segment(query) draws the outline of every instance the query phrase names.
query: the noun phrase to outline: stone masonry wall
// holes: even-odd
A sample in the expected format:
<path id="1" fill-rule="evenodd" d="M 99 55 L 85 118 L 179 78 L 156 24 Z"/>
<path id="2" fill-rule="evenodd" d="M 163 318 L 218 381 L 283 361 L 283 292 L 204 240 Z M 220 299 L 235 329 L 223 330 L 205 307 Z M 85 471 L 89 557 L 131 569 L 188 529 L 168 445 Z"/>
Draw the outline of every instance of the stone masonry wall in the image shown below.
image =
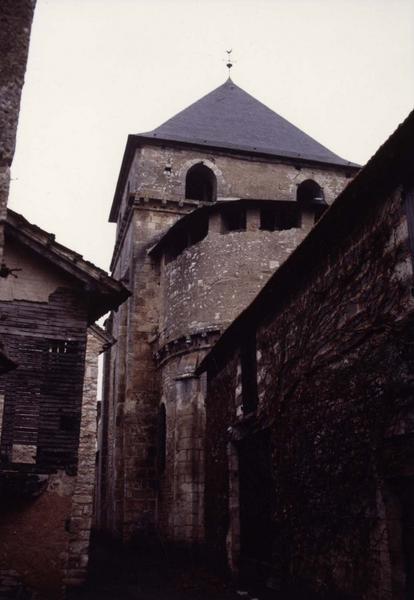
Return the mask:
<path id="1" fill-rule="evenodd" d="M 273 519 L 274 543 L 273 549 L 274 573 L 279 574 L 279 584 L 320 596 L 370 600 L 399 598 L 392 572 L 390 532 L 386 516 L 387 477 L 401 464 L 412 473 L 412 455 L 400 445 L 398 458 L 394 455 L 391 469 L 384 461 L 384 441 L 391 424 L 397 415 L 412 410 L 414 356 L 412 352 L 412 268 L 406 221 L 401 198 L 401 190 L 396 190 L 384 204 L 374 206 L 342 244 L 304 278 L 301 290 L 286 298 L 282 309 L 257 329 L 259 403 L 256 419 L 246 428 L 239 408 L 233 358 L 212 381 L 207 407 L 207 434 L 211 456 L 218 452 L 222 463 L 225 445 L 231 440 L 222 423 L 221 436 L 217 436 L 215 411 L 224 409 L 212 400 L 216 397 L 228 398 L 229 424 L 242 436 L 270 426 L 274 494 Z M 206 498 L 207 506 L 218 496 L 225 496 L 229 507 L 229 483 L 224 477 L 219 491 L 214 483 L 215 462 L 208 464 Z M 224 538 L 211 526 L 209 537 L 223 549 Z M 229 376 L 233 383 L 233 394 L 221 392 Z M 222 519 L 232 524 L 229 511 Z"/>
<path id="2" fill-rule="evenodd" d="M 202 162 L 215 173 L 217 180 L 217 198 L 233 197 L 285 200 L 295 200 L 297 187 L 304 180 L 313 179 L 323 188 L 326 200 L 329 205 L 349 181 L 347 170 L 343 168 L 305 165 L 296 167 L 288 164 L 282 164 L 278 159 L 254 157 L 250 156 L 246 157 L 215 151 L 210 153 L 198 150 L 148 145 L 138 149 L 132 163 L 128 180 L 126 184 L 120 214 L 124 213 L 129 192 L 155 198 L 181 200 L 185 197 L 185 185 L 186 173 L 194 164 Z"/>
<path id="3" fill-rule="evenodd" d="M 185 201 L 185 180 L 188 169 L 201 160 L 216 174 L 218 197 L 260 198 L 295 201 L 297 184 L 311 177 L 323 187 L 327 203 L 331 202 L 347 181 L 346 169 L 320 167 L 283 165 L 277 160 L 203 152 L 197 150 L 148 145 L 137 150 L 126 182 L 118 218 L 118 235 L 113 263 L 114 276 L 123 280 L 134 295 L 113 317 L 112 332 L 118 342 L 107 362 L 105 387 L 108 391 L 103 407 L 107 443 L 102 465 L 107 477 L 101 522 L 125 540 L 155 527 L 157 518 L 164 532 L 178 540 L 197 541 L 203 536 L 202 505 L 203 468 L 199 445 L 203 434 L 203 406 L 199 405 L 199 393 L 189 380 L 177 380 L 183 359 L 196 366 L 201 356 L 197 334 L 208 335 L 227 325 L 246 306 L 275 270 L 304 236 L 306 228 L 275 232 L 259 231 L 259 214 L 257 210 L 255 226 L 242 233 L 219 234 L 211 230 L 207 238 L 184 251 L 180 256 L 161 267 L 161 280 L 158 261 L 148 256 L 148 250 L 177 219 L 198 206 Z M 167 416 L 168 460 L 167 470 L 173 470 L 172 479 L 163 474 L 160 491 L 156 466 L 156 422 L 160 401 L 166 401 Z M 195 345 L 168 364 L 170 353 L 166 348 L 168 342 L 181 343 L 187 335 Z M 153 356 L 159 352 L 166 358 L 158 370 Z M 192 508 L 182 500 L 186 493 Z M 177 452 L 189 461 L 178 461 Z M 189 472 L 195 473 L 191 483 Z"/>
<path id="4" fill-rule="evenodd" d="M 126 285 L 134 294 L 113 316 L 112 331 L 117 343 L 106 363 L 107 394 L 104 399 L 102 419 L 106 422 L 107 456 L 102 457 L 106 480 L 100 525 L 126 541 L 154 527 L 156 506 L 156 424 L 159 399 L 159 386 L 151 344 L 157 329 L 159 316 L 159 271 L 147 252 L 161 232 L 173 224 L 179 215 L 179 208 L 164 207 L 159 204 L 153 206 L 145 205 L 133 207 L 127 231 L 114 263 L 114 276 L 122 278 Z"/>
<path id="5" fill-rule="evenodd" d="M 191 350 L 168 361 L 162 371 L 162 394 L 161 398 L 166 410 L 166 442 L 165 469 L 159 475 L 158 514 L 158 524 L 161 535 L 169 541 L 178 544 L 199 545 L 204 543 L 204 444 L 205 418 L 204 395 L 199 379 L 194 377 L 194 370 L 206 351 Z"/>
<path id="6" fill-rule="evenodd" d="M 205 440 L 208 440 L 208 452 L 206 452 L 205 477 L 205 517 L 206 545 L 209 557 L 220 566 L 229 566 L 232 571 L 237 572 L 237 560 L 240 547 L 239 528 L 238 493 L 234 499 L 231 494 L 232 484 L 238 486 L 238 481 L 232 481 L 231 466 L 228 459 L 228 449 L 230 445 L 229 427 L 235 418 L 235 410 L 234 401 L 236 385 L 236 371 L 238 356 L 231 359 L 214 379 L 209 378 L 207 386 Z"/>
<path id="7" fill-rule="evenodd" d="M 163 272 L 163 297 L 162 320 L 160 324 L 160 345 L 165 342 L 209 327 L 224 328 L 243 310 L 265 284 L 269 278 L 303 238 L 306 232 L 301 228 L 282 231 L 248 231 L 221 233 L 212 232 L 202 241 L 186 249 L 176 259 L 165 265 Z"/>
<path id="8" fill-rule="evenodd" d="M 249 209 L 247 215 L 247 231 L 220 233 L 220 216 L 218 212 L 211 215 L 208 237 L 192 246 L 170 262 L 162 261 L 161 291 L 162 306 L 157 346 L 160 351 L 161 401 L 165 404 L 167 426 L 165 472 L 160 475 L 160 491 L 158 495 L 158 516 L 160 529 L 167 539 L 176 543 L 204 544 L 204 453 L 205 419 L 204 394 L 194 372 L 208 348 L 215 342 L 209 336 L 217 336 L 246 306 L 263 286 L 267 280 L 303 238 L 308 229 L 294 228 L 288 230 L 271 232 L 259 230 L 259 210 Z"/>
<path id="9" fill-rule="evenodd" d="M 0 31 L 0 221 L 5 218 L 9 190 L 10 174 L 10 168 L 14 154 L 16 137 L 17 124 L 20 106 L 20 101 L 27 61 L 30 33 L 35 4 L 35 0 L 2 0 L 0 11 L 1 26 Z M 0 223 L 0 262 L 2 258 L 3 240 L 3 229 Z"/>
<path id="10" fill-rule="evenodd" d="M 70 518 L 68 525 L 69 537 L 65 578 L 65 586 L 74 587 L 81 585 L 86 579 L 89 551 L 89 545 L 92 522 L 92 515 L 95 479 L 96 449 L 97 405 L 98 357 L 102 349 L 102 343 L 89 329 L 87 339 L 85 362 L 85 372 L 83 386 L 82 407 L 78 455 L 78 469 L 72 499 L 72 504 Z"/>

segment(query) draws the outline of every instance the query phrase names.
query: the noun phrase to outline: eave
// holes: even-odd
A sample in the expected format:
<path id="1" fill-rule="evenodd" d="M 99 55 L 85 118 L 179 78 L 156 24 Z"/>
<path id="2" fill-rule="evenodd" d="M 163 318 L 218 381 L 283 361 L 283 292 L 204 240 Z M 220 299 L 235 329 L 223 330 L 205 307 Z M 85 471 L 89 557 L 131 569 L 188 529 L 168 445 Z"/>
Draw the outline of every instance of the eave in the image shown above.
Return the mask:
<path id="1" fill-rule="evenodd" d="M 20 214 L 8 209 L 5 231 L 6 241 L 9 238 L 17 241 L 33 252 L 60 269 L 75 280 L 85 295 L 88 309 L 88 319 L 91 324 L 109 311 L 115 309 L 130 296 L 130 292 L 119 282 L 110 276 L 103 270 L 97 267 L 77 253 L 55 241 L 55 236 L 30 223 Z"/>

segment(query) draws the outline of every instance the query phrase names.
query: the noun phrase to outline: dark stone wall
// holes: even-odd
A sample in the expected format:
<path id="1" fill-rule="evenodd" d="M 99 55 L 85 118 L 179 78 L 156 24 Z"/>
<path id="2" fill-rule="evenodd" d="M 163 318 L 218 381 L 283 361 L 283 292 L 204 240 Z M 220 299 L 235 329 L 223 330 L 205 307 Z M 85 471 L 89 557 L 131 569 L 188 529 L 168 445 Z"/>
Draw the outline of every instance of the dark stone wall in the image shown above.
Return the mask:
<path id="1" fill-rule="evenodd" d="M 408 416 L 413 409 L 414 385 L 413 377 L 412 268 L 401 190 L 397 189 L 384 203 L 374 203 L 343 243 L 326 254 L 326 258 L 303 279 L 302 289 L 286 300 L 285 307 L 257 329 L 257 346 L 259 405 L 254 419 L 247 424 L 242 414 L 239 378 L 234 378 L 234 357 L 210 383 L 207 404 L 207 423 L 210 455 L 219 454 L 223 466 L 225 442 L 248 437 L 256 431 L 270 428 L 274 502 L 272 513 L 273 528 L 273 567 L 277 585 L 289 588 L 307 598 L 313 593 L 322 598 L 400 598 L 392 567 L 390 531 L 387 520 L 387 487 L 391 478 L 412 472 L 412 456 L 404 443 L 400 444 L 398 455 L 388 450 L 397 419 L 399 431 L 409 434 L 412 429 Z M 232 501 L 224 480 L 217 491 L 216 463 L 206 464 L 206 507 L 227 493 L 229 507 Z M 223 538 L 206 513 L 207 537 L 224 551 Z M 227 418 L 228 411 L 231 415 L 226 424 L 234 427 L 231 434 L 220 421 Z M 233 389 L 223 394 L 221 390 L 232 379 Z"/>
<path id="2" fill-rule="evenodd" d="M 229 478 L 230 474 L 228 456 L 228 447 L 230 440 L 228 433 L 229 424 L 234 419 L 232 399 L 235 393 L 237 368 L 237 358 L 230 361 L 213 382 L 209 382 L 207 392 L 206 417 L 206 438 L 209 450 L 206 454 L 205 463 L 205 520 L 206 542 L 210 559 L 222 568 L 227 562 L 226 540 L 230 527 L 230 485 Z"/>
<path id="3" fill-rule="evenodd" d="M 0 5 L 0 264 L 3 260 L 4 234 L 2 221 L 5 217 L 9 191 L 10 177 L 10 170 L 15 148 L 16 133 L 20 104 L 20 100 L 26 66 L 31 26 L 35 4 L 35 0 L 3 0 Z M 0 339 L 0 374 L 9 370 L 12 364 L 3 352 L 2 343 Z"/>
<path id="4" fill-rule="evenodd" d="M 262 410 L 272 419 L 272 458 L 275 480 L 275 519 L 283 548 L 288 548 L 290 562 L 303 583 L 318 587 L 317 576 L 326 593 L 342 592 L 354 597 L 381 597 L 381 589 L 387 588 L 382 542 L 386 533 L 382 503 L 384 477 L 381 453 L 387 428 L 413 384 L 411 376 L 413 357 L 410 347 L 411 327 L 399 321 L 412 306 L 410 287 L 412 273 L 407 241 L 407 234 L 400 193 L 396 193 L 378 214 L 372 214 L 364 229 L 354 233 L 342 255 L 328 259 L 324 270 L 271 326 L 258 332 L 258 348 L 262 356 L 259 366 L 259 390 Z"/>
<path id="5" fill-rule="evenodd" d="M 0 219 L 4 218 L 8 196 L 10 172 L 10 166 L 14 155 L 17 124 L 20 106 L 20 98 L 23 85 L 27 59 L 31 26 L 35 4 L 35 0 L 2 0 L 0 7 Z M 0 230 L 0 260 L 2 256 L 3 234 Z"/>
<path id="6" fill-rule="evenodd" d="M 0 98 L 0 128 L 1 132 L 0 153 L 0 159 L 2 163 L 10 165 L 14 154 L 17 122 L 20 104 L 21 91 L 23 86 L 28 51 L 30 31 L 35 3 L 35 0 L 2 0 L 0 11 L 1 26 L 0 31 L 0 84 L 2 91 Z"/>

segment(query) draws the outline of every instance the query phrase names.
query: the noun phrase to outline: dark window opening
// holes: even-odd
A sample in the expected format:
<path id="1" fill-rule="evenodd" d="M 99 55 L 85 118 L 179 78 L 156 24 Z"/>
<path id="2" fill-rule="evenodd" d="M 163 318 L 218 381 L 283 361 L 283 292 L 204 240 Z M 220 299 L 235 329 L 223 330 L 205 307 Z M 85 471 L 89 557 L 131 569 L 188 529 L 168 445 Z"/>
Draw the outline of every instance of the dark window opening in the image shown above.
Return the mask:
<path id="1" fill-rule="evenodd" d="M 242 407 L 245 414 L 252 412 L 257 408 L 258 401 L 257 378 L 257 370 L 256 343 L 255 334 L 253 334 L 247 338 L 241 348 L 240 356 L 241 364 L 242 396 Z"/>
<path id="2" fill-rule="evenodd" d="M 292 207 L 288 207 L 282 208 L 278 211 L 277 221 L 278 225 L 277 229 L 281 230 L 285 230 L 300 227 L 300 216 L 296 206 L 292 204 Z"/>
<path id="3" fill-rule="evenodd" d="M 204 239 L 208 233 L 208 219 L 201 219 L 192 224 L 190 231 L 183 231 L 177 232 L 175 239 L 171 241 L 168 250 L 165 255 L 165 260 L 167 264 L 176 258 L 188 247 Z"/>
<path id="4" fill-rule="evenodd" d="M 278 207 L 261 209 L 260 214 L 260 230 L 275 231 L 285 230 L 293 228 L 298 228 L 300 225 L 299 211 L 296 205 L 292 203 L 292 206 L 282 206 Z"/>
<path id="5" fill-rule="evenodd" d="M 212 202 L 216 200 L 216 178 L 212 170 L 207 167 L 203 164 L 199 163 L 190 168 L 186 175 L 185 197 L 189 199 L 197 200 L 207 202 Z"/>
<path id="6" fill-rule="evenodd" d="M 314 223 L 318 220 L 328 207 L 324 197 L 323 189 L 313 180 L 306 180 L 299 185 L 297 189 L 297 201 L 303 211 L 313 213 L 314 217 Z"/>
<path id="7" fill-rule="evenodd" d="M 157 467 L 160 474 L 165 471 L 166 459 L 166 410 L 165 405 L 166 404 L 162 403 L 159 408 L 158 418 L 157 435 Z"/>
<path id="8" fill-rule="evenodd" d="M 223 211 L 222 215 L 222 219 L 223 227 L 224 231 L 246 231 L 246 211 L 242 209 L 236 209 L 234 208 L 229 210 Z"/>
<path id="9" fill-rule="evenodd" d="M 262 209 L 260 212 L 260 230 L 274 231 L 277 229 L 276 222 L 276 214 L 274 210 L 270 209 Z"/>

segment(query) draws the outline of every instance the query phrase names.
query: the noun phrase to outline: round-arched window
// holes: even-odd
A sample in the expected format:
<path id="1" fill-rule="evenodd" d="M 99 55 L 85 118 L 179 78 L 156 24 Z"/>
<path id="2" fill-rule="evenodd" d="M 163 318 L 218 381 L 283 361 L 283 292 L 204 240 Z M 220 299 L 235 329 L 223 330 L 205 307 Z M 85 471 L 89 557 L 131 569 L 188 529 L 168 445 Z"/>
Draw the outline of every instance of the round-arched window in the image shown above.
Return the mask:
<path id="1" fill-rule="evenodd" d="M 197 163 L 188 170 L 186 177 L 185 194 L 185 198 L 207 202 L 212 202 L 216 200 L 216 196 L 217 182 L 216 177 L 212 170 L 202 163 Z"/>
<path id="2" fill-rule="evenodd" d="M 297 190 L 297 200 L 300 205 L 309 207 L 326 206 L 323 190 L 314 180 L 308 179 L 299 184 Z"/>

